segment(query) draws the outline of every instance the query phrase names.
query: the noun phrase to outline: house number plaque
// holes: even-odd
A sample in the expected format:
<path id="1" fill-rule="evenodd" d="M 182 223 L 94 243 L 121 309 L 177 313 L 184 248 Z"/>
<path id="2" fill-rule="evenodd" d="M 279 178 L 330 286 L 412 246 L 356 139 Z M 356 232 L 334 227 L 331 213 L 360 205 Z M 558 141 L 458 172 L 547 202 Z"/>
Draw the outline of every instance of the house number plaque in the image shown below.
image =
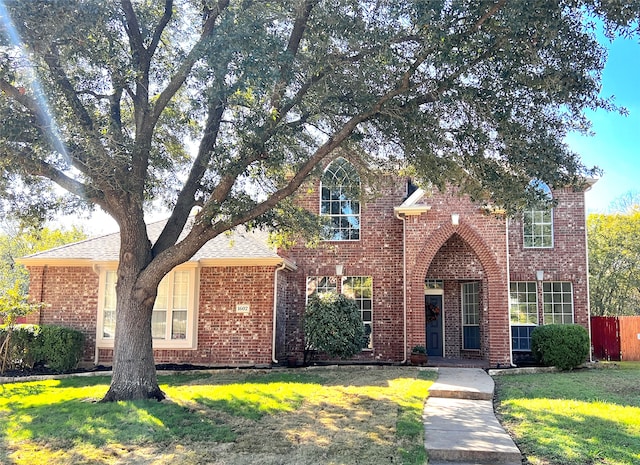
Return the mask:
<path id="1" fill-rule="evenodd" d="M 236 304 L 236 313 L 243 314 L 249 314 L 250 312 L 250 304 Z"/>

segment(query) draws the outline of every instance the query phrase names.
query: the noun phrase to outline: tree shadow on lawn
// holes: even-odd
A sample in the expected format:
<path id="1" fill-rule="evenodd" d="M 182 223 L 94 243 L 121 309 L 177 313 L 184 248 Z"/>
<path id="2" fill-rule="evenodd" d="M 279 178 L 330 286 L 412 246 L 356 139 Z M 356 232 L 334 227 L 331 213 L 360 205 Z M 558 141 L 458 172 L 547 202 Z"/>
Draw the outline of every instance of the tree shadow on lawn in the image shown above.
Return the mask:
<path id="1" fill-rule="evenodd" d="M 325 464 L 400 463 L 399 446 L 396 428 L 400 411 L 406 403 L 417 398 L 415 393 L 399 399 L 397 391 L 386 396 L 385 389 L 409 375 L 406 371 L 391 370 L 365 375 L 377 381 L 369 389 L 356 385 L 338 385 L 339 378 L 347 379 L 358 374 L 331 373 L 327 376 L 301 373 L 297 375 L 273 373 L 249 383 L 230 376 L 218 384 L 207 374 L 207 379 L 190 376 L 161 379 L 169 384 L 163 385 L 171 400 L 163 402 L 146 401 L 99 404 L 93 400 L 71 399 L 53 400 L 49 403 L 14 405 L 12 410 L 0 412 L 0 446 L 9 451 L 27 446 L 40 449 L 40 459 L 46 458 L 48 463 L 151 463 L 130 461 L 132 451 L 146 448 L 158 459 L 167 455 L 166 450 L 186 444 L 190 454 L 210 458 L 180 463 L 271 464 Z M 62 379 L 57 386 L 21 386 L 16 389 L 30 395 L 43 397 L 45 389 L 90 388 L 107 389 L 109 378 L 93 379 Z M 25 463 L 11 461 L 10 451 L 0 454 L 1 463 Z M 424 379 L 414 379 L 425 392 L 417 397 L 427 396 Z M 107 451 L 101 457 L 87 455 L 97 450 Z"/>

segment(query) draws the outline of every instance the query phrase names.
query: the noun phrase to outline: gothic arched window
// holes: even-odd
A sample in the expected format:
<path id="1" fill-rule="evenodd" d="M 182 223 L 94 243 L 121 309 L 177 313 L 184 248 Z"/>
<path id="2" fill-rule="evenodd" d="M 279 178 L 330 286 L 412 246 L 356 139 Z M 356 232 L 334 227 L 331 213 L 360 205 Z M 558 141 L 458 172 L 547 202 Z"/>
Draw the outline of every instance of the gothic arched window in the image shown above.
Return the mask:
<path id="1" fill-rule="evenodd" d="M 326 169 L 321 179 L 321 193 L 320 214 L 329 217 L 329 223 L 326 227 L 323 235 L 325 240 L 340 241 L 360 240 L 360 178 L 354 166 L 344 158 L 340 157 L 333 161 Z"/>

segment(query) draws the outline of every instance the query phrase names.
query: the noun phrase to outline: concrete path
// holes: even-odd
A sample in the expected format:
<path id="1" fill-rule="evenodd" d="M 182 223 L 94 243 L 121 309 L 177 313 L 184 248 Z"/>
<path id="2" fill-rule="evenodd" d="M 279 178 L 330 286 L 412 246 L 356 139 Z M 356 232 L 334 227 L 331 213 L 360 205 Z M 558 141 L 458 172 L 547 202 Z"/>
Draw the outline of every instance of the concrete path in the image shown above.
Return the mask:
<path id="1" fill-rule="evenodd" d="M 425 445 L 429 458 L 429 465 L 443 465 L 447 464 L 468 465 L 492 464 L 511 465 L 520 465 L 522 461 L 521 453 L 513 441 L 496 419 L 493 409 L 494 380 L 483 370 L 476 368 L 438 368 L 438 380 L 431 386 L 424 411 L 425 433 Z"/>

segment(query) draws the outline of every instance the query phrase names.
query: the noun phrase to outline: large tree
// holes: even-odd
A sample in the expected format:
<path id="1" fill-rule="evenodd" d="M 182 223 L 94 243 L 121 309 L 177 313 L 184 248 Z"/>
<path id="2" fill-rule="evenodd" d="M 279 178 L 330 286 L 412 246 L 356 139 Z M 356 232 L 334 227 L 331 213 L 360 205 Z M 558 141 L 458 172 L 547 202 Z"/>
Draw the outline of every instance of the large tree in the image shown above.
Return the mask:
<path id="1" fill-rule="evenodd" d="M 17 1 L 0 2 L 5 34 L 0 51 L 0 117 L 1 192 L 22 212 L 57 193 L 45 190 L 51 182 L 113 216 L 120 226 L 121 244 L 117 286 L 117 316 L 112 383 L 105 399 L 162 398 L 154 370 L 150 320 L 158 283 L 171 269 L 187 260 L 210 239 L 244 222 L 292 229 L 302 214 L 290 199 L 302 183 L 318 172 L 317 167 L 341 149 L 375 168 L 403 168 L 421 183 L 441 187 L 451 182 L 474 198 L 516 209 L 536 193 L 532 177 L 553 185 L 576 185 L 591 173 L 561 141 L 568 130 L 587 130 L 584 108 L 612 107 L 598 95 L 605 56 L 586 20 L 588 14 L 608 14 L 614 25 L 628 26 L 635 10 L 612 7 L 594 0 L 534 1 L 283 0 L 276 1 L 226 0 Z M 162 197 L 172 210 L 161 236 L 153 244 L 148 238 L 143 215 L 148 201 Z M 202 206 L 186 236 L 179 240 L 194 205 Z"/>

